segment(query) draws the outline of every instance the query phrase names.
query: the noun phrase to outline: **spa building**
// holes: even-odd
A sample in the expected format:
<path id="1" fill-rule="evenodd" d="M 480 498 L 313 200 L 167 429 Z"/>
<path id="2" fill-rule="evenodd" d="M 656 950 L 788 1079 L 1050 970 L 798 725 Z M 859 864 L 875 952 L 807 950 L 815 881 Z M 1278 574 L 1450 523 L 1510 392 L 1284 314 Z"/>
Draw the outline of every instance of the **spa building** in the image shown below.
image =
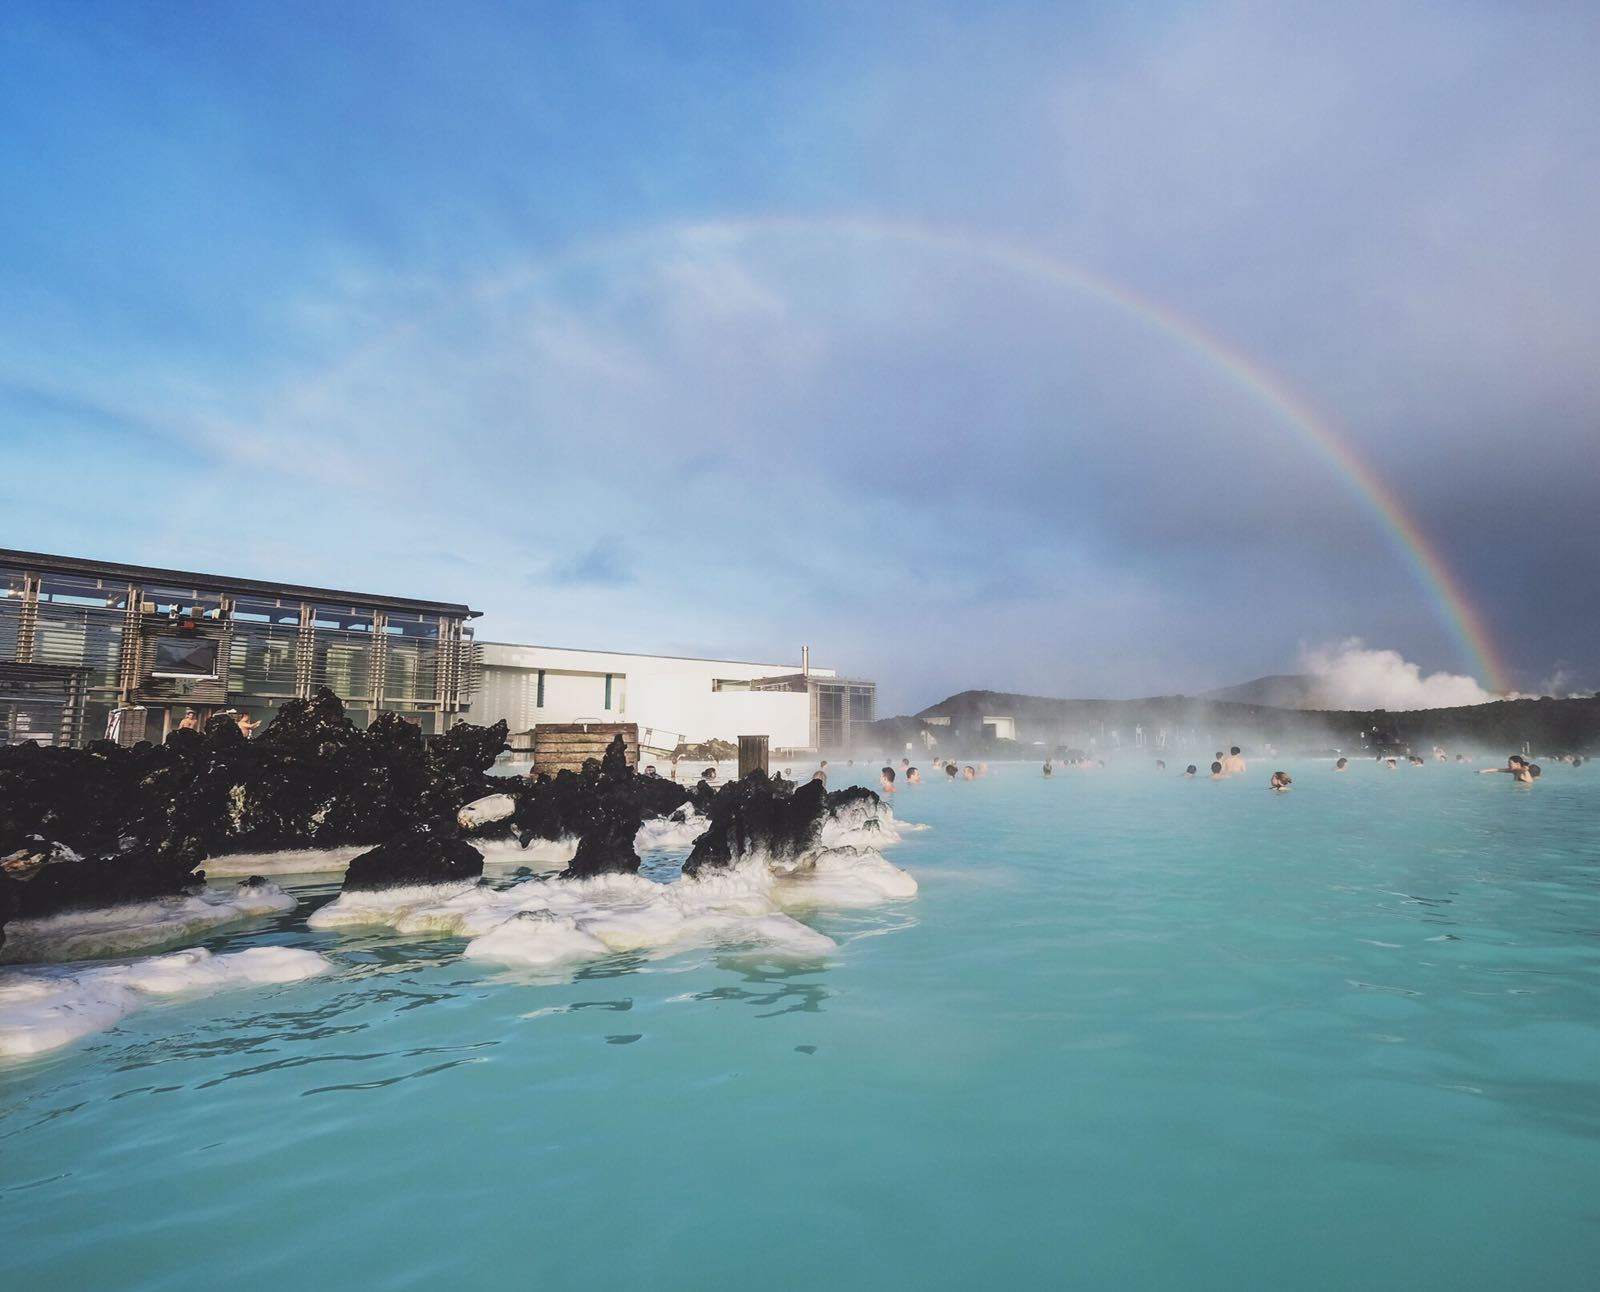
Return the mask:
<path id="1" fill-rule="evenodd" d="M 478 685 L 478 655 L 468 622 L 479 614 L 465 605 L 0 549 L 0 744 L 26 740 L 75 746 L 108 736 L 126 743 L 163 740 L 192 708 L 202 724 L 213 712 L 233 708 L 265 723 L 283 702 L 328 687 L 342 698 L 353 721 L 364 726 L 379 711 L 397 711 L 430 732 L 441 731 L 465 713 Z"/>
<path id="2" fill-rule="evenodd" d="M 472 722 L 487 724 L 504 718 L 514 736 L 534 730 L 540 723 L 636 723 L 643 757 L 666 758 L 681 743 L 697 744 L 713 739 L 733 742 L 741 735 L 767 735 L 773 750 L 813 751 L 849 749 L 858 731 L 875 719 L 875 683 L 839 677 L 834 670 L 811 667 L 805 648 L 798 663 L 731 661 L 482 642 L 482 683 L 470 715 Z"/>

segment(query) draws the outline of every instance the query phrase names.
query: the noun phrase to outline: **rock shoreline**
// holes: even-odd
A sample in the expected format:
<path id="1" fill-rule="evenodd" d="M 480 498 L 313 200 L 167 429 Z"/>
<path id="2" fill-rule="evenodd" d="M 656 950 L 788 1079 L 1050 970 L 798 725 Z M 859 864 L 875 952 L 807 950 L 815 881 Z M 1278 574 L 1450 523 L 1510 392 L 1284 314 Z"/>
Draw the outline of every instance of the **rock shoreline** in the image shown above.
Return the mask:
<path id="1" fill-rule="evenodd" d="M 645 820 L 708 820 L 685 866 L 686 875 L 728 866 L 753 852 L 791 860 L 813 844 L 831 813 L 877 796 L 856 788 L 829 795 L 819 781 L 801 786 L 757 772 L 714 789 L 703 782 L 693 789 L 628 768 L 621 739 L 580 771 L 516 779 L 488 774 L 508 742 L 505 722 L 484 728 L 464 723 L 433 737 L 393 714 L 381 714 L 364 730 L 351 723 L 337 697 L 323 689 L 312 699 L 287 702 L 255 740 L 246 740 L 232 719 L 214 718 L 205 732 L 175 731 L 164 744 L 123 747 L 102 740 L 80 750 L 24 745 L 0 748 L 0 946 L 6 921 L 181 895 L 201 888 L 206 857 L 367 846 L 349 864 L 343 884 L 347 892 L 477 879 L 484 860 L 474 841 L 529 844 L 576 838 L 577 848 L 561 879 L 639 872 L 635 837 Z"/>

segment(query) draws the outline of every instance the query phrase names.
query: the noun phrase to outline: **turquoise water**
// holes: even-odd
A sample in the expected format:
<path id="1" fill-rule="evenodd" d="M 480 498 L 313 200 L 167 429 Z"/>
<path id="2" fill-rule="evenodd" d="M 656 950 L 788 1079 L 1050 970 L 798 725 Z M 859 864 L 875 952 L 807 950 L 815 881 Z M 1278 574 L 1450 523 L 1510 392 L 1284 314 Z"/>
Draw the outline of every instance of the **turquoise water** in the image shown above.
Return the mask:
<path id="1" fill-rule="evenodd" d="M 825 963 L 783 967 L 726 951 L 610 959 L 553 984 L 458 958 L 463 941 L 307 932 L 304 917 L 337 883 L 301 883 L 298 913 L 206 941 L 216 951 L 273 942 L 325 950 L 338 962 L 333 977 L 152 1006 L 50 1057 L 0 1066 L 0 1248 L 8 1287 L 50 1289 L 620 1287 L 1593 1288 L 1600 1246 L 1600 782 L 1594 769 L 1553 766 L 1531 791 L 1450 765 L 1390 773 L 1299 764 L 1292 794 L 1268 793 L 1265 767 L 1225 784 L 1133 771 L 1039 775 L 1015 765 L 982 782 L 908 787 L 894 802 L 900 817 L 930 824 L 887 854 L 922 882 L 912 902 L 804 917 L 842 944 Z"/>

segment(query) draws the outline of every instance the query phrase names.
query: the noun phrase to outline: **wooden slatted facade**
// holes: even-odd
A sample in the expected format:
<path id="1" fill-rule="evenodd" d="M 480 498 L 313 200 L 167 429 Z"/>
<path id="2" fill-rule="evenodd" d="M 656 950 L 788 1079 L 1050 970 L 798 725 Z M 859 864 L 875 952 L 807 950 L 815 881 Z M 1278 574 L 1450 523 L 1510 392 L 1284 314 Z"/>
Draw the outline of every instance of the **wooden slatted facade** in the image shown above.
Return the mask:
<path id="1" fill-rule="evenodd" d="M 69 669 L 79 676 L 78 717 L 67 743 L 78 744 L 107 735 L 116 712 L 144 708 L 144 735 L 160 741 L 191 708 L 202 723 L 210 713 L 231 708 L 266 722 L 281 703 L 329 688 L 342 699 L 352 719 L 362 726 L 380 711 L 397 711 L 431 731 L 441 731 L 464 713 L 477 686 L 480 660 L 468 621 L 479 613 L 462 604 L 383 596 L 0 549 L 0 663 Z M 19 723 L 0 713 L 0 739 L 15 738 Z"/>

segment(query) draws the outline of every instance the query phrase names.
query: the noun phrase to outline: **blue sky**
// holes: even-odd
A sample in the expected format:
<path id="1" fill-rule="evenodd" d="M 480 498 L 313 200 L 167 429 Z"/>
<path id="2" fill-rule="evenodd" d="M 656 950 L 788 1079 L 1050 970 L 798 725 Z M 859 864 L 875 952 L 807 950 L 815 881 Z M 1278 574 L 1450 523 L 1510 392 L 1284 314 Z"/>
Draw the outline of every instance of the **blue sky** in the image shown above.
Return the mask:
<path id="1" fill-rule="evenodd" d="M 1357 635 L 1433 670 L 1469 665 L 1349 491 L 1266 409 L 1158 330 L 1093 298 L 1006 272 L 981 256 L 840 230 L 839 216 L 903 220 L 1064 258 L 1155 298 L 1250 356 L 1336 425 L 1404 500 L 1485 614 L 1521 686 L 1600 685 L 1596 635 L 1600 286 L 1600 18 L 1592 5 L 536 5 L 12 4 L 0 12 L 8 75 L 0 80 L 0 545 L 471 601 L 491 638 L 746 657 L 791 656 L 808 640 L 818 661 L 880 679 L 885 710 L 915 708 L 967 686 L 1085 695 L 1193 691 L 1295 666 L 1303 651 Z"/>

